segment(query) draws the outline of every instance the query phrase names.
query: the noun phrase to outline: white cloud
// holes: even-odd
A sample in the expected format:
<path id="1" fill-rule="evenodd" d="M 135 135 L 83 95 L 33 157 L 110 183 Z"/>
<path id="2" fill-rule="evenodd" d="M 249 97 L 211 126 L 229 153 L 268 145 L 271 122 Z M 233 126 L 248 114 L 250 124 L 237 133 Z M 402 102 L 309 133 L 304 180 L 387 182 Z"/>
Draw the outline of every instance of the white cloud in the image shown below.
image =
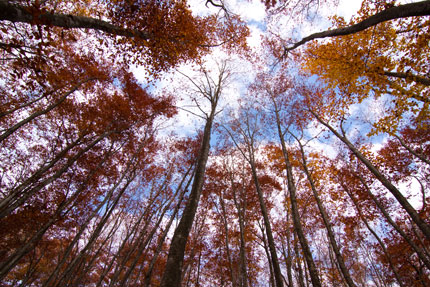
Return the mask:
<path id="1" fill-rule="evenodd" d="M 339 4 L 336 9 L 335 13 L 336 15 L 344 17 L 346 21 L 350 20 L 352 16 L 354 16 L 361 6 L 362 0 L 341 0 L 343 1 L 339 1 Z M 332 9 L 330 13 L 333 13 Z"/>
<path id="2" fill-rule="evenodd" d="M 249 27 L 250 31 L 250 37 L 248 37 L 247 42 L 249 46 L 253 49 L 257 49 L 260 47 L 261 47 L 262 42 L 262 38 L 263 32 L 259 27 L 254 25 L 250 25 Z"/>
<path id="3" fill-rule="evenodd" d="M 266 16 L 266 12 L 264 4 L 259 0 L 249 0 L 251 1 L 243 0 L 236 0 L 234 1 L 228 1 L 228 7 L 235 13 L 240 15 L 244 21 L 249 22 L 263 22 Z"/>

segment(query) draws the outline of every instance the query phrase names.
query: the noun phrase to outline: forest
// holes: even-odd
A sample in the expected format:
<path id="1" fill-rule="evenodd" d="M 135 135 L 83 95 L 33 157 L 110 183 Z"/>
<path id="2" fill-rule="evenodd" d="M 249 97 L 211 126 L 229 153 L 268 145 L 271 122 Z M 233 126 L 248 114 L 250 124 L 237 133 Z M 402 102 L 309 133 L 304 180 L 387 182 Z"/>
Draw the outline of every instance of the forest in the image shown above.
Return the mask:
<path id="1" fill-rule="evenodd" d="M 309 287 L 330 286 L 353 287 L 430 287 L 430 71 L 430 1 L 353 0 L 0 0 L 0 286 L 154 286 Z"/>

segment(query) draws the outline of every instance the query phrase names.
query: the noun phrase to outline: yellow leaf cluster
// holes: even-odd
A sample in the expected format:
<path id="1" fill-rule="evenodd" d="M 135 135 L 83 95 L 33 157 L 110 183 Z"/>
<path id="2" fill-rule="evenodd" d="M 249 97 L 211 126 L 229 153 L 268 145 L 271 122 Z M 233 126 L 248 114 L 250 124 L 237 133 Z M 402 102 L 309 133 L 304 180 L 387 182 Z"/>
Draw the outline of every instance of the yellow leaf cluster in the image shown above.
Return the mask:
<path id="1" fill-rule="evenodd" d="M 429 74 L 430 46 L 430 21 L 424 17 L 414 17 L 381 23 L 366 30 L 345 36 L 332 38 L 328 40 L 314 41 L 307 46 L 302 64 L 302 70 L 306 73 L 318 76 L 329 88 L 337 92 L 336 100 L 329 103 L 338 109 L 346 111 L 351 104 L 360 103 L 365 99 L 377 99 L 384 94 L 392 100 L 392 105 L 385 107 L 384 115 L 379 119 L 375 119 L 372 134 L 377 134 L 381 132 L 395 132 L 400 122 L 406 117 L 417 117 L 422 121 L 427 120 L 429 112 L 429 98 L 430 86 L 424 82 L 430 80 Z M 333 17 L 334 24 L 338 27 L 354 24 L 376 13 L 385 7 L 380 3 L 375 5 L 365 0 L 358 17 L 347 24 L 341 17 Z"/>

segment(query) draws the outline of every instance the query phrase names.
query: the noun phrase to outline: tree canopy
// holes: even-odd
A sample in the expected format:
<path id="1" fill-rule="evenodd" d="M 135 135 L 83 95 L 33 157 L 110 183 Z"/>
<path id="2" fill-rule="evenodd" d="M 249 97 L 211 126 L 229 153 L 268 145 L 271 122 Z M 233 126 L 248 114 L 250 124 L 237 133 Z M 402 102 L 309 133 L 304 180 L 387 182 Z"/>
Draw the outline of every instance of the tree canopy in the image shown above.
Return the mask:
<path id="1" fill-rule="evenodd" d="M 362 0 L 360 8 L 347 18 L 344 1 L 132 0 L 0 0 L 0 286 L 227 286 L 238 287 L 265 286 L 402 286 L 430 286 L 430 1 Z"/>

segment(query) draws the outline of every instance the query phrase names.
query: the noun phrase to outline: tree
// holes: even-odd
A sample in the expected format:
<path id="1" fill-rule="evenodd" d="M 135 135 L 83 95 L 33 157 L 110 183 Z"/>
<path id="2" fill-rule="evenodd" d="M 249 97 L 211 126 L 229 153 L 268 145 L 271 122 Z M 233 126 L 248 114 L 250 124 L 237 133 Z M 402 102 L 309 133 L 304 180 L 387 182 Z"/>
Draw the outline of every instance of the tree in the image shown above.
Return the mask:
<path id="1" fill-rule="evenodd" d="M 303 251 L 308 267 L 313 286 L 321 286 L 321 284 L 315 264 L 300 220 L 300 216 L 298 210 L 297 202 L 295 181 L 291 162 L 292 160 L 285 141 L 285 134 L 288 129 L 288 126 L 285 130 L 281 125 L 281 119 L 280 117 L 281 107 L 278 101 L 285 103 L 289 100 L 281 99 L 278 99 L 287 92 L 290 87 L 291 83 L 288 78 L 281 75 L 273 80 L 272 84 L 266 76 L 261 74 L 259 84 L 254 85 L 257 93 L 260 93 L 269 98 L 273 108 L 273 112 L 275 116 L 275 122 L 277 134 L 281 145 L 283 158 L 287 175 L 287 182 L 291 200 L 291 209 L 294 228 Z M 288 125 L 288 119 L 285 120 Z"/>
<path id="2" fill-rule="evenodd" d="M 164 98 L 155 99 L 139 86 L 131 74 L 123 71 L 117 71 L 114 77 L 98 72 L 105 87 L 110 84 L 114 93 L 110 94 L 97 85 L 86 85 L 80 90 L 92 99 L 87 102 L 80 102 L 76 93 L 77 87 L 60 96 L 60 100 L 47 108 L 43 108 L 44 100 L 33 106 L 21 107 L 25 109 L 40 109 L 21 121 L 18 115 L 24 111 L 18 109 L 8 114 L 6 121 L 18 121 L 21 126 L 9 133 L 2 143 L 3 168 L 8 178 L 2 185 L 1 215 L 4 226 L 2 233 L 8 239 L 4 250 L 8 250 L 2 261 L 1 277 L 5 276 L 13 268 L 32 250 L 38 250 L 38 243 L 55 229 L 59 231 L 69 228 L 76 227 L 75 223 L 91 219 L 105 203 L 103 197 L 107 200 L 122 188 L 121 196 L 135 176 L 131 176 L 137 167 L 141 168 L 142 175 L 151 162 L 150 155 L 154 155 L 157 145 L 154 136 L 153 119 L 172 116 L 175 112 L 170 99 Z M 44 215 L 35 222 L 31 223 L 28 211 Z M 90 63 L 82 72 L 97 73 L 94 69 L 99 67 Z M 27 148 L 10 154 L 17 142 Z M 83 63 L 82 58 L 76 57 L 77 63 L 73 68 L 79 69 Z M 31 130 L 35 130 L 32 138 L 21 136 Z M 113 81 L 121 82 L 123 87 L 114 87 Z M 48 142 L 46 146 L 40 145 L 38 141 Z M 140 130 L 140 136 L 133 135 L 136 130 Z M 28 163 L 32 157 L 34 163 Z M 127 162 L 132 166 L 127 168 Z M 124 187 L 122 182 L 128 182 Z"/>
<path id="3" fill-rule="evenodd" d="M 262 49 L 249 50 L 246 38 L 255 22 L 234 13 L 237 6 L 223 0 L 202 1 L 203 14 L 185 0 L 43 1 L 0 0 L 0 245 L 0 277 L 2 286 L 221 286 L 244 287 L 265 284 L 273 286 L 428 286 L 430 273 L 430 207 L 429 78 L 428 67 L 430 31 L 428 1 L 400 4 L 393 1 L 365 0 L 359 12 L 348 22 L 337 16 L 330 18 L 336 28 L 309 36 L 296 43 L 287 40 L 288 26 L 317 17 L 320 4 L 336 4 L 332 1 L 264 0 L 266 17 L 254 31 L 263 33 Z M 197 117 L 200 129 L 182 131 L 178 127 L 184 113 Z M 218 64 L 205 57 L 212 52 L 228 59 Z M 231 75 L 246 63 L 247 71 Z"/>
<path id="4" fill-rule="evenodd" d="M 219 100 L 222 95 L 222 91 L 226 82 L 231 75 L 226 62 L 219 66 L 219 74 L 215 80 L 211 78 L 207 71 L 203 70 L 203 74 L 205 78 L 203 83 L 196 83 L 192 78 L 188 77 L 192 84 L 197 90 L 198 95 L 202 97 L 209 102 L 209 112 L 204 112 L 196 100 L 198 107 L 203 113 L 203 117 L 205 120 L 205 126 L 203 132 L 201 145 L 196 160 L 196 165 L 194 178 L 189 198 L 178 225 L 175 230 L 170 246 L 169 253 L 165 269 L 161 283 L 161 286 L 180 286 L 181 282 L 181 276 L 184 257 L 184 253 L 187 241 L 194 219 L 198 205 L 203 185 L 207 160 L 209 155 L 210 140 L 214 119 L 217 112 L 217 105 Z"/>
<path id="5" fill-rule="evenodd" d="M 146 68 L 153 73 L 168 69 L 188 60 L 196 60 L 209 51 L 209 47 L 225 42 L 229 44 L 230 48 L 236 46 L 243 46 L 244 40 L 248 32 L 237 17 L 229 17 L 225 22 L 213 16 L 204 17 L 193 17 L 185 1 L 168 1 L 161 3 L 154 1 L 146 1 L 142 3 L 138 1 L 109 1 L 102 5 L 98 5 L 98 9 L 81 9 L 79 3 L 59 3 L 53 7 L 48 1 L 42 2 L 36 1 L 25 6 L 19 5 L 9 1 L 0 1 L 0 21 L 9 21 L 13 23 L 26 23 L 40 27 L 47 26 L 48 35 L 59 30 L 50 27 L 59 27 L 67 29 L 86 29 L 103 32 L 113 36 L 109 39 L 95 34 L 96 40 L 110 48 L 117 48 L 125 61 L 137 64 L 146 64 Z M 7 50 L 14 49 L 21 49 L 22 43 L 16 44 L 12 42 L 3 45 Z M 99 19 L 107 17 L 107 21 Z M 112 41 L 115 46 L 108 45 Z"/>
<path id="6" fill-rule="evenodd" d="M 413 17 L 396 21 L 384 22 L 366 30 L 331 39 L 325 43 L 312 42 L 304 52 L 304 70 L 312 74 L 316 74 L 327 84 L 330 89 L 339 89 L 343 94 L 343 100 L 347 106 L 356 103 L 360 103 L 369 98 L 379 99 L 383 97 L 388 97 L 384 112 L 381 116 L 372 119 L 373 128 L 369 135 L 384 133 L 394 134 L 404 121 L 408 121 L 410 113 L 419 115 L 416 120 L 428 121 L 428 95 L 429 79 L 427 75 L 427 67 L 424 59 L 428 57 L 427 52 L 423 45 L 428 42 L 428 19 L 424 17 Z M 384 8 L 384 3 L 374 4 L 365 1 L 359 12 L 359 19 L 365 18 L 369 15 Z M 422 12 L 426 10 L 421 6 L 430 6 L 429 1 L 406 4 L 416 8 Z M 406 12 L 408 7 L 402 5 L 382 11 L 397 11 Z M 335 18 L 334 22 L 341 26 L 345 25 L 344 19 Z"/>
<path id="7" fill-rule="evenodd" d="M 276 286 L 283 286 L 283 281 L 276 249 L 267 207 L 263 194 L 259 177 L 257 171 L 257 138 L 261 132 L 261 120 L 257 110 L 254 110 L 252 106 L 245 106 L 240 110 L 243 123 L 237 119 L 233 120 L 229 127 L 225 127 L 226 132 L 229 134 L 231 139 L 236 147 L 245 159 L 250 164 L 253 179 L 257 193 L 263 218 L 264 228 L 267 238 L 268 248 L 270 252 L 270 259 L 273 270 Z"/>

